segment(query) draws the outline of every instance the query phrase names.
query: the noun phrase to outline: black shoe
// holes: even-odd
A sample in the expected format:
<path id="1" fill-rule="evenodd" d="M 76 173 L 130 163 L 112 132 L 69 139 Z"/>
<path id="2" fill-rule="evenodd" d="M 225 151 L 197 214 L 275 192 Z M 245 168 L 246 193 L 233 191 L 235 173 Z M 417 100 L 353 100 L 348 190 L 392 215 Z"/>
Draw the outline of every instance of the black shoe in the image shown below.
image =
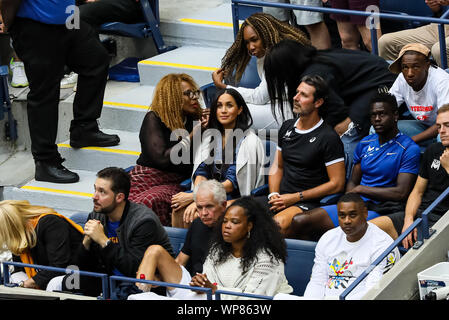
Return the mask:
<path id="1" fill-rule="evenodd" d="M 91 146 L 103 147 L 114 146 L 119 144 L 120 140 L 119 136 L 114 134 L 106 134 L 99 130 L 94 132 L 90 131 L 82 133 L 74 134 L 72 133 L 70 137 L 70 145 L 74 148 L 81 148 Z"/>
<path id="2" fill-rule="evenodd" d="M 35 166 L 35 180 L 39 181 L 43 181 L 57 183 L 75 183 L 79 181 L 79 177 L 77 173 L 70 171 L 66 168 L 59 162 L 49 161 L 36 161 Z"/>

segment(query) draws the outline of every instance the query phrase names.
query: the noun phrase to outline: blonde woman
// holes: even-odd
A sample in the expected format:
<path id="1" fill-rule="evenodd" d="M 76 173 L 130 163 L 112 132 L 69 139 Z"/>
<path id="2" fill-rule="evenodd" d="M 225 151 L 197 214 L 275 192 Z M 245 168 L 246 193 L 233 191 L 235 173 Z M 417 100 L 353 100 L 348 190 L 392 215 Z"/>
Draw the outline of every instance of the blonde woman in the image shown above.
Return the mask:
<path id="1" fill-rule="evenodd" d="M 152 209 L 158 216 L 162 224 L 166 226 L 170 225 L 171 219 L 170 215 L 172 210 L 171 205 L 172 196 L 181 191 L 179 183 L 190 177 L 192 170 L 192 150 L 190 142 L 194 133 L 207 123 L 207 111 L 203 111 L 199 103 L 200 89 L 191 76 L 184 74 L 168 74 L 161 79 L 155 88 L 154 95 L 150 108 L 143 121 L 140 131 L 139 137 L 141 145 L 141 153 L 131 174 L 131 187 L 129 199 L 134 202 L 144 204 Z M 176 130 L 184 129 L 188 135 L 177 140 L 170 139 L 173 133 L 177 136 Z M 194 120 L 202 121 L 199 123 L 194 127 Z"/>
<path id="2" fill-rule="evenodd" d="M 74 253 L 79 247 L 82 241 L 83 229 L 78 225 L 49 207 L 30 205 L 29 201 L 9 200 L 0 201 L 0 248 L 11 251 L 14 261 L 25 263 L 65 268 L 76 263 L 73 259 Z M 62 274 L 44 270 L 38 271 L 33 268 L 16 268 L 11 278 L 12 282 L 18 283 L 22 287 L 50 290 L 47 286 L 51 279 Z"/>

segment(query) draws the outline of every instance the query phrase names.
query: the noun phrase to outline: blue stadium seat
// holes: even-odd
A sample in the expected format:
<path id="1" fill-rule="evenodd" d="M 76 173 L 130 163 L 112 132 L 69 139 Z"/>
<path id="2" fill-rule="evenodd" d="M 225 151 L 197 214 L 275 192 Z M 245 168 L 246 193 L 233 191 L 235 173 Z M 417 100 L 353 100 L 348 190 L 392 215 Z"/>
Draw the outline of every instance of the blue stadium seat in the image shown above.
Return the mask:
<path id="1" fill-rule="evenodd" d="M 255 88 L 260 84 L 261 80 L 258 74 L 257 69 L 257 58 L 253 56 L 252 56 L 246 68 L 238 85 L 238 86 L 248 88 Z"/>
<path id="2" fill-rule="evenodd" d="M 136 38 L 147 38 L 152 36 L 159 54 L 165 52 L 175 49 L 177 47 L 171 46 L 167 47 L 164 42 L 159 27 L 159 7 L 158 0 L 140 0 L 144 21 L 142 22 L 132 24 L 128 24 L 120 22 L 109 22 L 102 25 L 100 29 L 100 33 L 105 34 L 122 36 Z"/>
<path id="3" fill-rule="evenodd" d="M 180 228 L 176 228 L 172 227 L 164 226 L 169 238 L 175 254 L 176 255 L 179 253 L 183 246 L 185 241 L 186 234 L 188 229 Z"/>
<path id="4" fill-rule="evenodd" d="M 314 262 L 316 242 L 292 239 L 286 239 L 288 258 L 285 267 L 285 273 L 288 281 L 294 290 L 291 294 L 302 296 L 310 279 Z"/>
<path id="5" fill-rule="evenodd" d="M 380 11 L 384 13 L 391 13 L 405 15 L 414 15 L 419 16 L 432 17 L 433 13 L 431 9 L 426 5 L 424 0 L 409 0 L 405 1 L 391 0 L 380 0 Z M 392 24 L 400 25 L 402 29 L 406 29 L 415 28 L 421 26 L 423 23 L 415 21 L 392 22 L 390 19 L 387 23 Z M 387 22 L 387 20 L 382 20 L 382 23 Z"/>

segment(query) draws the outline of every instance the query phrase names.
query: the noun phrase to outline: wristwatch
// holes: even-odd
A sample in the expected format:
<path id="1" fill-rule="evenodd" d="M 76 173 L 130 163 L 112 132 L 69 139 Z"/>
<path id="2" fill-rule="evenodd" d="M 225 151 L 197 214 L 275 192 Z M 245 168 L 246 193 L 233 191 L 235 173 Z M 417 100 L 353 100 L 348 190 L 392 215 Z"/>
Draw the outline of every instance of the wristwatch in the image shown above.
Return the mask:
<path id="1" fill-rule="evenodd" d="M 101 247 L 104 248 L 108 246 L 111 241 L 111 239 L 109 239 L 105 242 L 104 246 Z"/>
<path id="2" fill-rule="evenodd" d="M 303 201 L 304 199 L 302 191 L 300 192 L 299 193 L 300 201 Z"/>
<path id="3" fill-rule="evenodd" d="M 24 281 L 20 281 L 18 284 L 18 287 L 24 287 Z"/>

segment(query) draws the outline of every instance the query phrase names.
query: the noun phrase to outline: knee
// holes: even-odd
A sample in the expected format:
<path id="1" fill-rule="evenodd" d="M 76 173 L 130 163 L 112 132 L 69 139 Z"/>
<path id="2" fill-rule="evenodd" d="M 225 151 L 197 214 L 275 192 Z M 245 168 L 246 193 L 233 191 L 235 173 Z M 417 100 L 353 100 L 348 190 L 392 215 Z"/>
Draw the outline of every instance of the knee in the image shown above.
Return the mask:
<path id="1" fill-rule="evenodd" d="M 441 60 L 440 47 L 439 43 L 440 42 L 436 43 L 431 47 L 431 54 L 432 56 L 439 66 L 441 66 Z"/>
<path id="2" fill-rule="evenodd" d="M 162 246 L 158 245 L 150 245 L 146 250 L 144 254 L 144 259 L 150 259 L 156 257 L 164 250 L 165 250 Z"/>
<path id="3" fill-rule="evenodd" d="M 309 225 L 310 227 L 310 220 L 309 216 L 303 213 L 301 213 L 294 216 L 291 223 L 291 228 L 292 232 L 297 233 L 301 233 L 301 231 L 305 230 Z"/>
<path id="4" fill-rule="evenodd" d="M 341 35 L 340 36 L 342 47 L 348 49 L 356 49 L 358 46 L 358 39 L 351 33 L 343 32 L 339 34 Z"/>

